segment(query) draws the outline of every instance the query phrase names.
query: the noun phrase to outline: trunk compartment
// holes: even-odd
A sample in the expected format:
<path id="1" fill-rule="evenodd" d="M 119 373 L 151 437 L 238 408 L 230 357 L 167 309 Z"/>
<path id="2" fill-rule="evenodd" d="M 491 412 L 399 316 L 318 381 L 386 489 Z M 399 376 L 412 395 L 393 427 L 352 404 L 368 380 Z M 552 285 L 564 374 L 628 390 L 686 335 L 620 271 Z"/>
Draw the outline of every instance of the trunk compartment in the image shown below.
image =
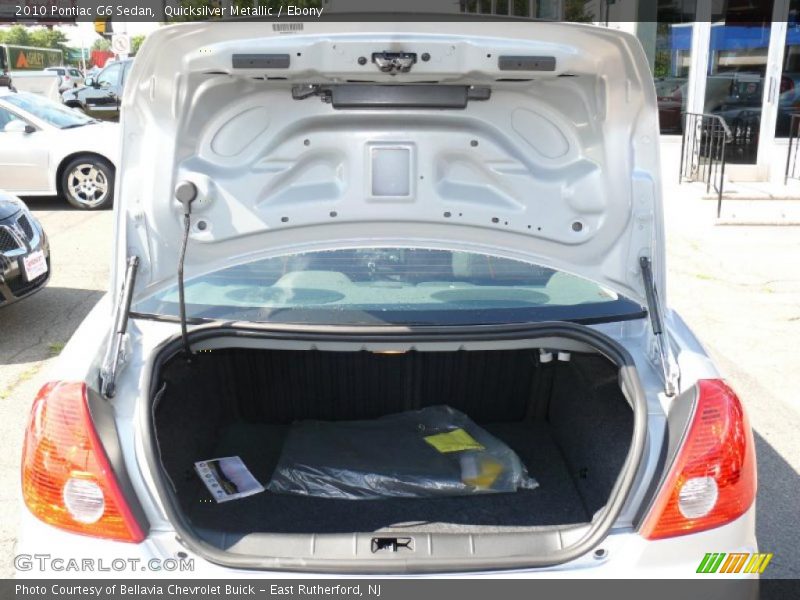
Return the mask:
<path id="1" fill-rule="evenodd" d="M 223 550 L 252 534 L 339 534 L 361 532 L 388 534 L 478 534 L 545 531 L 588 523 L 610 498 L 634 439 L 634 411 L 620 388 L 620 368 L 601 354 L 571 352 L 568 360 L 541 361 L 538 347 L 512 349 L 482 350 L 382 352 L 233 348 L 198 351 L 189 362 L 179 353 L 167 359 L 156 373 L 152 424 L 161 466 L 173 495 L 173 503 L 195 535 Z M 444 403 L 467 414 L 475 422 L 513 449 L 539 484 L 538 489 L 472 496 L 362 500 L 329 499 L 264 492 L 242 499 L 216 505 L 193 469 L 194 461 L 237 455 L 264 486 L 269 482 L 290 424 L 298 420 L 363 420 Z"/>

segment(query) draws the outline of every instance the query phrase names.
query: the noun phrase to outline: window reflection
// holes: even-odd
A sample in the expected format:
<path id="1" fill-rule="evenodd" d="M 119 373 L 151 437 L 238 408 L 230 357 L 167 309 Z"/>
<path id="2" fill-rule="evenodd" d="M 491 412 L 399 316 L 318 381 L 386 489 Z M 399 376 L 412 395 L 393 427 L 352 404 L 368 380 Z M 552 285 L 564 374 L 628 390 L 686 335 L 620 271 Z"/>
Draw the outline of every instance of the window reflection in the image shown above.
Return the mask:
<path id="1" fill-rule="evenodd" d="M 785 51 L 779 88 L 778 114 L 776 125 L 776 137 L 788 137 L 792 113 L 800 113 L 800 0 L 791 0 L 788 19 L 785 46 Z"/>
<path id="2" fill-rule="evenodd" d="M 563 0 L 458 0 L 461 12 L 473 14 L 484 14 L 505 15 L 550 20 L 556 20 L 564 18 L 570 21 L 569 16 L 563 17 L 564 11 Z M 570 6 L 582 5 L 583 0 L 565 0 L 567 4 L 566 10 L 569 14 Z"/>
<path id="3" fill-rule="evenodd" d="M 671 2 L 659 2 L 656 14 L 656 22 L 642 21 L 638 23 L 637 33 L 647 56 L 653 74 L 658 104 L 660 129 L 663 134 L 681 134 L 683 125 L 683 114 L 686 109 L 687 89 L 691 60 L 692 23 L 695 19 L 696 5 L 695 0 L 679 0 Z"/>
<path id="4" fill-rule="evenodd" d="M 726 145 L 726 160 L 731 163 L 752 164 L 756 163 L 763 100 L 765 91 L 764 83 L 771 29 L 772 1 L 765 0 L 753 6 L 738 2 L 736 9 L 713 15 L 704 107 L 704 112 L 722 116 L 732 131 L 733 139 Z"/>

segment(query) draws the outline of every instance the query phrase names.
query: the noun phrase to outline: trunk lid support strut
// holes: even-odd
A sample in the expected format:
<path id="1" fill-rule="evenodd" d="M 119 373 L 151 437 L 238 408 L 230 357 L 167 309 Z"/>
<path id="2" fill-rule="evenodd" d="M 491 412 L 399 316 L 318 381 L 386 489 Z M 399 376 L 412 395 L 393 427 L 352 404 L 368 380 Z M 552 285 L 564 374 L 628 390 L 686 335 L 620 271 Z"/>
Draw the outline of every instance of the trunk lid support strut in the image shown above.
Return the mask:
<path id="1" fill-rule="evenodd" d="M 105 398 L 110 399 L 114 397 L 117 371 L 121 361 L 122 350 L 128 321 L 139 261 L 138 256 L 131 256 L 128 260 L 125 276 L 114 311 L 114 330 L 111 335 L 100 372 L 100 391 Z"/>
<path id="2" fill-rule="evenodd" d="M 648 308 L 648 313 L 651 323 L 664 379 L 665 394 L 670 397 L 675 395 L 680 375 L 677 363 L 674 358 L 670 344 L 664 331 L 662 311 L 652 272 L 652 264 L 650 258 L 642 256 L 639 260 Z"/>
<path id="3" fill-rule="evenodd" d="M 117 371 L 121 361 L 122 351 L 129 317 L 139 260 L 137 256 L 133 256 L 128 259 L 125 277 L 114 312 L 114 330 L 108 344 L 100 372 L 100 389 L 103 396 L 108 399 L 114 398 Z M 191 205 L 197 196 L 197 188 L 192 182 L 182 181 L 176 186 L 175 197 L 183 207 L 183 233 L 177 271 L 181 334 L 184 350 L 187 358 L 192 355 L 188 339 L 184 291 L 184 263 L 191 223 Z"/>

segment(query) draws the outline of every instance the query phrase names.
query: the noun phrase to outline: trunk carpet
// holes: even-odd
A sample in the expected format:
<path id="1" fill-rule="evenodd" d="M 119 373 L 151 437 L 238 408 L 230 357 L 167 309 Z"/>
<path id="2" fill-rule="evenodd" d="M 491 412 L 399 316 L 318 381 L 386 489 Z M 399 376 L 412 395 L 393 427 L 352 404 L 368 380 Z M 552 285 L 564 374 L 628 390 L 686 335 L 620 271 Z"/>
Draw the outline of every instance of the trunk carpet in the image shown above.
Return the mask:
<path id="1" fill-rule="evenodd" d="M 539 484 L 536 490 L 523 490 L 516 493 L 421 499 L 407 498 L 368 500 L 346 500 L 314 498 L 265 492 L 243 499 L 217 505 L 188 464 L 183 479 L 174 481 L 184 511 L 197 528 L 234 533 L 335 533 L 412 530 L 416 532 L 481 532 L 522 530 L 533 527 L 588 522 L 591 517 L 575 486 L 559 449 L 544 422 L 510 422 L 481 425 L 515 450 Z M 238 455 L 261 484 L 267 484 L 278 460 L 288 426 L 238 423 L 221 429 L 214 454 L 195 458 L 199 460 Z"/>

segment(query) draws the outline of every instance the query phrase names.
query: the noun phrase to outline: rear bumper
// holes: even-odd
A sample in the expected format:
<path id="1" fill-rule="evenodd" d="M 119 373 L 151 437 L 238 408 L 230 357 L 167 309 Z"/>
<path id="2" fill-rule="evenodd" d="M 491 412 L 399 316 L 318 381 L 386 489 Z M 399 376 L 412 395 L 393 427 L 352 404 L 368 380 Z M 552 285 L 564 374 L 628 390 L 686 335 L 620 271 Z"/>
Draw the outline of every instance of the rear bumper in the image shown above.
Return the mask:
<path id="1" fill-rule="evenodd" d="M 195 579 L 222 578 L 297 578 L 301 579 L 330 578 L 331 574 L 324 574 L 293 571 L 255 571 L 228 569 L 209 562 L 182 546 L 171 531 L 152 531 L 147 539 L 138 545 L 114 542 L 67 533 L 42 523 L 22 507 L 19 534 L 14 563 L 19 578 L 155 577 Z M 555 568 L 429 575 L 433 577 L 488 577 L 596 579 L 600 578 L 619 579 L 644 578 L 663 579 L 756 578 L 757 575 L 733 574 L 696 574 L 697 567 L 707 552 L 752 553 L 758 551 L 755 536 L 755 507 L 751 508 L 747 513 L 732 523 L 709 531 L 665 540 L 649 541 L 634 533 L 620 533 L 609 535 L 599 547 L 606 551 L 601 559 L 592 553 Z"/>

